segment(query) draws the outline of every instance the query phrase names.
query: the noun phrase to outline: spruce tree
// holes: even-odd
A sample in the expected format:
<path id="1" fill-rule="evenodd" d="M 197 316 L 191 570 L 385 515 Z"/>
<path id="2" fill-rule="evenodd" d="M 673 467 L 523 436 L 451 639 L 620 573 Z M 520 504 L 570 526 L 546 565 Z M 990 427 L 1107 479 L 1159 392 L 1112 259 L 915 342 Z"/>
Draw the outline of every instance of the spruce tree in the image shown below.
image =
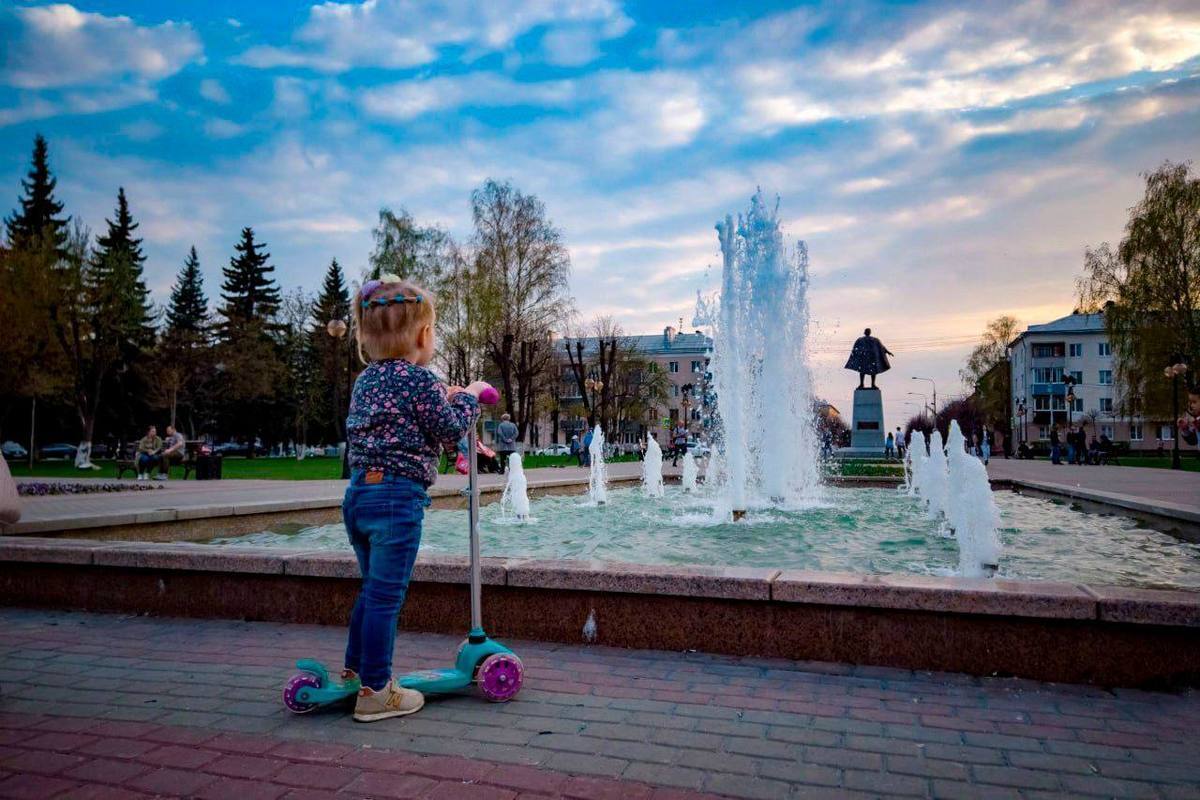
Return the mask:
<path id="1" fill-rule="evenodd" d="M 53 197 L 57 182 L 50 171 L 48 161 L 48 149 L 46 141 L 41 135 L 36 134 L 31 167 L 26 179 L 21 181 L 25 196 L 19 199 L 20 207 L 5 222 L 9 246 L 15 249 L 27 248 L 37 243 L 40 237 L 45 236 L 60 256 L 65 255 L 68 219 L 60 216 L 64 206 Z"/>
<path id="2" fill-rule="evenodd" d="M 203 289 L 203 278 L 200 271 L 197 251 L 193 245 L 177 277 L 176 282 L 172 290 L 166 314 L 168 335 L 179 337 L 198 337 L 207 327 L 208 316 L 207 301 Z"/>
<path id="3" fill-rule="evenodd" d="M 221 330 L 222 338 L 229 340 L 231 329 L 239 325 L 254 325 L 264 330 L 271 328 L 281 303 L 280 292 L 271 275 L 275 268 L 269 264 L 270 254 L 265 251 L 265 244 L 256 242 L 252 228 L 246 226 L 242 231 L 242 239 L 235 247 L 237 254 L 231 258 L 229 267 L 223 270 L 224 280 L 222 285 Z"/>
<path id="4" fill-rule="evenodd" d="M 350 331 L 339 339 L 328 335 L 327 326 L 331 320 L 342 320 L 349 324 L 350 298 L 343 271 L 335 258 L 331 262 L 324 279 L 321 292 L 312 306 L 312 326 L 309 339 L 314 358 L 319 368 L 320 384 L 315 388 L 317 412 L 322 419 L 332 421 L 330 432 L 335 439 L 342 437 L 341 427 L 346 413 L 346 398 L 347 370 L 352 369 Z"/>
<path id="5" fill-rule="evenodd" d="M 133 219 L 123 187 L 118 190 L 115 218 L 106 221 L 108 228 L 105 234 L 97 238 L 88 279 L 92 290 L 97 329 L 111 336 L 111 342 L 126 360 L 131 359 L 135 351 L 149 344 L 153 337 L 153 312 L 143 274 L 145 256 L 142 250 L 142 240 L 133 236 L 139 225 Z"/>

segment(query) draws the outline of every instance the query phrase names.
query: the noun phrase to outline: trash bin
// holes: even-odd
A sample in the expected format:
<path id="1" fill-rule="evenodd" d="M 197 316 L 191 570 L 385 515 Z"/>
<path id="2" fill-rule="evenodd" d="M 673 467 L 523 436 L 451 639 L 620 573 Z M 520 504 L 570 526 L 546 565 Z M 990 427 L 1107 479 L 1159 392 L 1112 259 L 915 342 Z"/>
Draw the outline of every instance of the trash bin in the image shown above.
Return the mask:
<path id="1" fill-rule="evenodd" d="M 214 480 L 221 479 L 222 469 L 222 457 L 218 454 L 197 455 L 196 474 L 196 480 Z"/>

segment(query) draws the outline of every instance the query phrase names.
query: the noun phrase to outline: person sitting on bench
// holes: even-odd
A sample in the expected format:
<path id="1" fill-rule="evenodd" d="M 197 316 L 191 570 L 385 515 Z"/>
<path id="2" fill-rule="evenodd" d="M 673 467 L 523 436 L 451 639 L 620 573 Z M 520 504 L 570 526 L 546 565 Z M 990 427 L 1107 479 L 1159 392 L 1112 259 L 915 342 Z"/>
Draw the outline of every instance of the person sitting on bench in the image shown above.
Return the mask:
<path id="1" fill-rule="evenodd" d="M 146 436 L 139 440 L 136 451 L 136 459 L 138 471 L 138 480 L 148 480 L 152 469 L 158 463 L 163 444 L 162 440 L 157 434 L 156 427 L 151 425 L 147 430 Z"/>
<path id="2" fill-rule="evenodd" d="M 173 463 L 182 463 L 184 459 L 185 438 L 171 425 L 167 425 L 166 430 L 166 437 L 163 443 L 163 449 L 159 459 L 159 473 L 156 480 L 167 481 L 169 468 Z"/>

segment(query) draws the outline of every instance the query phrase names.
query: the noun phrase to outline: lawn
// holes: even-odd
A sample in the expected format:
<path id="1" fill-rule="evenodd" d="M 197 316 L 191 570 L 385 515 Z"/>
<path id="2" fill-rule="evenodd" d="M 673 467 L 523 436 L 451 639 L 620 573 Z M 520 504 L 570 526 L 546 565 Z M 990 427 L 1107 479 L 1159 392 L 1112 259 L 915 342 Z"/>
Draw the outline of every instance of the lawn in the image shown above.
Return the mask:
<path id="1" fill-rule="evenodd" d="M 227 457 L 223 459 L 222 479 L 316 480 L 341 478 L 341 463 L 339 459 L 327 457 L 311 457 L 301 461 L 291 458 L 261 458 Z M 36 462 L 31 471 L 26 461 L 8 463 L 14 477 L 29 477 L 63 479 L 86 477 L 116 478 L 115 461 L 98 459 L 94 462 L 101 469 L 89 472 L 76 470 L 71 460 L 53 460 Z M 551 456 L 529 455 L 524 458 L 525 469 L 560 466 L 577 466 L 577 460 L 571 456 Z M 182 478 L 182 468 L 177 466 L 170 471 L 172 479 Z M 633 461 L 635 456 L 617 456 L 610 461 Z"/>
<path id="2" fill-rule="evenodd" d="M 1120 456 L 1120 465 L 1127 466 L 1158 468 L 1171 468 L 1171 458 L 1169 454 L 1162 457 L 1152 455 L 1148 456 L 1140 456 L 1124 455 Z M 1181 453 L 1181 468 L 1186 471 L 1200 471 L 1200 459 L 1193 452 Z"/>

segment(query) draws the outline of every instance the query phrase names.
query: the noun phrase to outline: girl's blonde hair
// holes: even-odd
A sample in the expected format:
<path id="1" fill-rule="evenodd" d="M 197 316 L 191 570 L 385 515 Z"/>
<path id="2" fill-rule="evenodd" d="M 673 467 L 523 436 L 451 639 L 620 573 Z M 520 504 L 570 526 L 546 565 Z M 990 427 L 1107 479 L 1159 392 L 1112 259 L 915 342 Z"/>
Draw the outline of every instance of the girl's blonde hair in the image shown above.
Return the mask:
<path id="1" fill-rule="evenodd" d="M 426 325 L 434 325 L 435 313 L 433 299 L 429 292 L 411 282 L 400 280 L 373 280 L 367 282 L 355 296 L 353 311 L 356 338 L 360 359 L 365 363 L 385 359 L 402 357 L 416 350 L 418 333 Z"/>

